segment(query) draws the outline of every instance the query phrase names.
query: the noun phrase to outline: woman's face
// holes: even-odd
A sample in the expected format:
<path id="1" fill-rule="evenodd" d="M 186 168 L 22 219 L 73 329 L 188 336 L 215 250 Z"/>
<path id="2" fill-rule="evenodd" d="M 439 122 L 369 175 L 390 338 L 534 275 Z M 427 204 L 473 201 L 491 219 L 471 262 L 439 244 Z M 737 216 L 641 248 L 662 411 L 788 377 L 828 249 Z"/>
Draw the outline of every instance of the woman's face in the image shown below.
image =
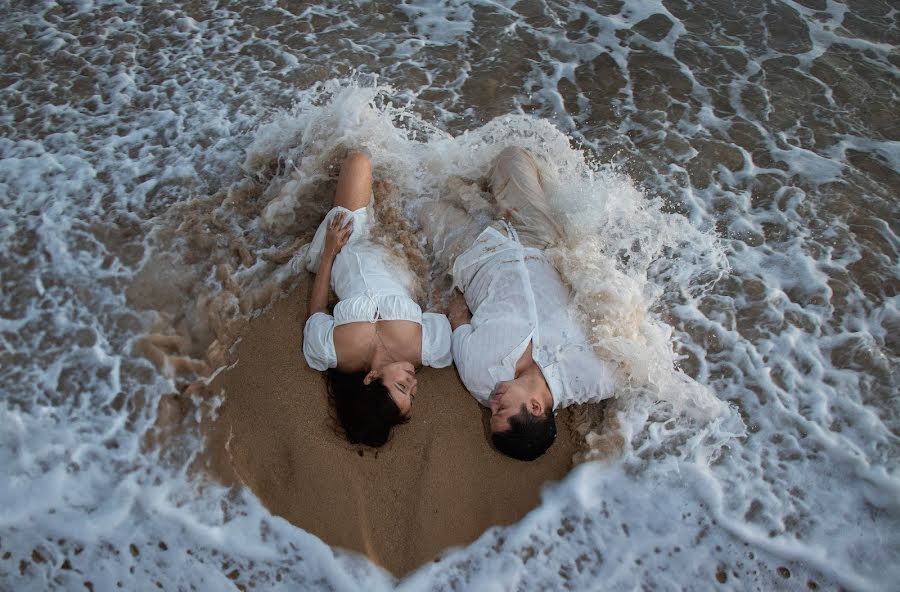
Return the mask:
<path id="1" fill-rule="evenodd" d="M 378 373 L 379 377 L 402 414 L 406 416 L 410 415 L 412 402 L 417 392 L 417 380 L 415 374 L 415 368 L 410 362 L 395 362 L 382 367 Z"/>

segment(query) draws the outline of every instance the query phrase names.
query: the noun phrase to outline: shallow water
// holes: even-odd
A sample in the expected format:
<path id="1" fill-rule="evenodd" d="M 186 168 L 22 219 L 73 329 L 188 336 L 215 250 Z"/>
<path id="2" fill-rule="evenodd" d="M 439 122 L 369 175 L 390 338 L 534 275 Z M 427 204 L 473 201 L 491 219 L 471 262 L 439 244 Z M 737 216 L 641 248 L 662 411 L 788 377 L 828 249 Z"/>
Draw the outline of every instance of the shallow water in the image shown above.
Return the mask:
<path id="1" fill-rule="evenodd" d="M 813 588 L 890 589 L 899 578 L 900 527 L 897 232 L 900 143 L 897 113 L 900 13 L 887 2 L 515 2 L 293 3 L 188 2 L 167 10 L 150 3 L 85 1 L 70 4 L 1 2 L 3 42 L 0 99 L 0 279 L 1 463 L 8 478 L 0 491 L 0 581 L 12 589 L 133 588 L 156 582 L 175 588 L 389 589 L 399 583 L 361 558 L 340 553 L 264 510 L 249 491 L 224 489 L 189 467 L 202 448 L 196 436 L 167 427 L 186 413 L 188 427 L 214 414 L 218 399 L 198 388 L 187 392 L 179 409 L 158 402 L 224 363 L 245 319 L 279 296 L 296 277 L 296 254 L 322 214 L 341 151 L 360 144 L 371 152 L 378 176 L 393 180 L 385 202 L 407 239 L 401 254 L 417 258 L 416 214 L 427 200 L 453 198 L 479 206 L 478 178 L 505 143 L 525 144 L 542 157 L 570 240 L 553 257 L 573 287 L 600 352 L 618 361 L 621 386 L 613 405 L 626 446 L 617 460 L 581 465 L 525 520 L 448 554 L 398 584 L 409 589 Z M 599 456 L 603 439 L 589 433 Z"/>

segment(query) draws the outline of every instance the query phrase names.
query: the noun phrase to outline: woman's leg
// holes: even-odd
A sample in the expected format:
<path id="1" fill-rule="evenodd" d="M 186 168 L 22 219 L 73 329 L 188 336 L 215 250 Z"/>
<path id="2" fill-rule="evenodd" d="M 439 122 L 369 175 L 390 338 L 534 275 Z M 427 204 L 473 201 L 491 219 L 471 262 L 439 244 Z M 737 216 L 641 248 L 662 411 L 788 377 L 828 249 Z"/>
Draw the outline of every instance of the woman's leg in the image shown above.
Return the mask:
<path id="1" fill-rule="evenodd" d="M 369 205 L 372 194 L 372 186 L 373 180 L 371 163 L 367 155 L 361 152 L 351 152 L 342 163 L 334 199 L 334 206 L 340 206 L 352 211 L 364 208 Z"/>

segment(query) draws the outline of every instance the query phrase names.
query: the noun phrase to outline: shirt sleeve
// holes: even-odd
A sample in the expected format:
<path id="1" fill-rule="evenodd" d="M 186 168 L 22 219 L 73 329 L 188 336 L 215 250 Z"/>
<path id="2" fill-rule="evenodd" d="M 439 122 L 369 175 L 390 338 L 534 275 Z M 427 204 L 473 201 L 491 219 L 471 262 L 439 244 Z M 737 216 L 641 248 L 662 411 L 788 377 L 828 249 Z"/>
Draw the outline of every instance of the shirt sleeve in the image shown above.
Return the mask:
<path id="1" fill-rule="evenodd" d="M 494 386 L 494 382 L 489 370 L 491 362 L 479 340 L 471 324 L 466 324 L 458 327 L 452 334 L 452 351 L 453 359 L 461 380 L 466 388 L 482 405 L 486 405 Z"/>
<path id="2" fill-rule="evenodd" d="M 307 363 L 311 368 L 321 371 L 336 367 L 337 359 L 334 344 L 333 335 L 335 324 L 334 317 L 325 313 L 317 312 L 307 320 L 304 330 L 303 352 Z"/>
<path id="3" fill-rule="evenodd" d="M 451 328 L 447 318 L 444 314 L 424 313 L 422 317 L 422 365 L 437 368 L 448 367 L 453 361 L 451 351 Z"/>

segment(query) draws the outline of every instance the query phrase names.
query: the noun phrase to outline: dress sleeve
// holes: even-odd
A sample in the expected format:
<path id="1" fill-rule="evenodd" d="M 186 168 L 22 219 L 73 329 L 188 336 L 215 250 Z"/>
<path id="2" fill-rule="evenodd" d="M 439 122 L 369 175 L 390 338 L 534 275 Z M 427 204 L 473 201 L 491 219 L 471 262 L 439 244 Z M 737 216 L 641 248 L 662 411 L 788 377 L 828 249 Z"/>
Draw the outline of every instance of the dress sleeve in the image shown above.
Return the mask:
<path id="1" fill-rule="evenodd" d="M 424 313 L 422 317 L 422 365 L 438 368 L 448 367 L 453 362 L 451 351 L 451 328 L 447 318 L 444 314 Z"/>
<path id="2" fill-rule="evenodd" d="M 304 329 L 303 352 L 308 365 L 313 369 L 321 371 L 336 367 L 337 359 L 334 344 L 333 335 L 335 324 L 334 317 L 325 313 L 317 312 L 308 319 Z"/>

